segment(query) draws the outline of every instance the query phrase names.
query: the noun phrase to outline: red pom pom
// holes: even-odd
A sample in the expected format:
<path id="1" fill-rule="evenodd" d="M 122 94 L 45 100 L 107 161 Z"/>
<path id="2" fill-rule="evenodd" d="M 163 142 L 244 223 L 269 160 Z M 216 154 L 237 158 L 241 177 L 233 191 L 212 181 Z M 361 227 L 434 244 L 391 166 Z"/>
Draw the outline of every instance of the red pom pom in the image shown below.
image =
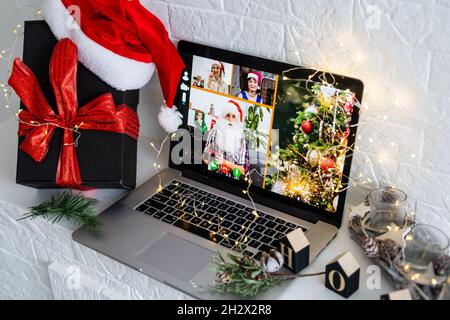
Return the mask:
<path id="1" fill-rule="evenodd" d="M 301 128 L 304 133 L 306 134 L 310 134 L 313 130 L 313 125 L 312 121 L 308 120 L 306 121 L 304 121 Z"/>

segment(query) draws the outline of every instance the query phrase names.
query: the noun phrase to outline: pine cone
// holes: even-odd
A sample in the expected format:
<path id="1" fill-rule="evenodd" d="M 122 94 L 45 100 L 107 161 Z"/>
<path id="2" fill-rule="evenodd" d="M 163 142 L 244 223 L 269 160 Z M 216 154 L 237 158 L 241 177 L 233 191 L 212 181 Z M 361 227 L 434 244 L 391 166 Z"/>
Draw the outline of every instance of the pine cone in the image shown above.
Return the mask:
<path id="1" fill-rule="evenodd" d="M 400 252 L 400 246 L 393 240 L 389 239 L 385 239 L 385 240 L 378 241 L 379 253 L 380 256 L 386 258 L 390 259 L 394 259 Z"/>
<path id="2" fill-rule="evenodd" d="M 349 222 L 348 228 L 358 234 L 360 234 L 363 227 L 363 218 L 360 216 L 353 216 Z"/>
<path id="3" fill-rule="evenodd" d="M 366 238 L 368 239 L 364 240 L 362 245 L 366 255 L 369 257 L 373 258 L 378 256 L 379 254 L 379 246 L 378 241 L 377 241 L 372 238 Z"/>
<path id="4" fill-rule="evenodd" d="M 438 260 L 433 263 L 434 269 L 436 274 L 440 276 L 449 276 L 450 274 L 450 256 L 445 255 L 445 256 L 440 257 Z"/>
<path id="5" fill-rule="evenodd" d="M 348 227 L 351 232 L 355 234 L 359 241 L 363 243 L 367 240 L 367 235 L 364 231 L 363 222 L 363 218 L 359 216 L 356 216 L 352 217 L 349 223 Z"/>
<path id="6" fill-rule="evenodd" d="M 230 274 L 229 274 L 225 272 L 219 272 L 221 273 L 217 273 L 216 278 L 216 283 L 218 284 L 227 285 L 231 283 L 231 279 Z"/>

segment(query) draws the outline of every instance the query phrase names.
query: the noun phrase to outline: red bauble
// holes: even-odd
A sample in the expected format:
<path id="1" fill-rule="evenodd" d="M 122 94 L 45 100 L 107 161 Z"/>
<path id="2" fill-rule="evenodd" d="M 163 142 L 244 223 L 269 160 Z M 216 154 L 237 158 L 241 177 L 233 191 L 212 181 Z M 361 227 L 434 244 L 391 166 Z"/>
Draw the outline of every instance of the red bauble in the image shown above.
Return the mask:
<path id="1" fill-rule="evenodd" d="M 320 163 L 320 169 L 323 171 L 327 171 L 336 168 L 336 164 L 335 161 L 330 158 L 323 158 Z"/>
<path id="2" fill-rule="evenodd" d="M 346 113 L 346 114 L 351 115 L 353 112 L 353 104 L 349 102 L 345 104 L 344 109 Z"/>
<path id="3" fill-rule="evenodd" d="M 301 128 L 304 133 L 306 134 L 310 134 L 313 130 L 313 125 L 312 121 L 308 120 L 306 121 L 304 121 Z"/>

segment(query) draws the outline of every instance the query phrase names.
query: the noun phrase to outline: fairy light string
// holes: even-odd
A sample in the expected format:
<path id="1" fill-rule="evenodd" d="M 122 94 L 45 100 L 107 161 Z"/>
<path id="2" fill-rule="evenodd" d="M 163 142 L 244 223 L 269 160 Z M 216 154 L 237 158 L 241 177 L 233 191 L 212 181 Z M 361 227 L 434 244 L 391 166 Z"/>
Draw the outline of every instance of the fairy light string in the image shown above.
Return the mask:
<path id="1" fill-rule="evenodd" d="M 52 123 L 25 122 L 20 119 L 20 114 L 21 110 L 19 109 L 15 114 L 17 121 L 24 124 L 32 126 L 55 126 L 62 129 L 73 131 L 77 136 L 73 143 L 76 147 L 82 133 L 78 130 L 84 125 L 81 123 L 72 127 L 65 127 Z M 257 221 L 259 217 L 257 208 L 250 191 L 253 182 L 250 175 L 256 172 L 262 177 L 256 170 L 254 170 L 246 174 L 244 181 L 247 182 L 247 187 L 241 191 L 247 196 L 251 203 L 254 216 L 253 222 Z M 156 153 L 156 161 L 154 164 L 159 181 L 158 192 L 162 190 L 162 179 L 160 173 L 161 166 L 159 163 L 164 144 L 169 140 L 170 136 L 167 136 L 159 148 L 157 148 L 152 142 L 151 146 Z M 250 229 L 251 223 L 243 224 L 241 228 L 245 230 L 242 237 L 235 241 L 233 248 L 234 249 L 242 246 L 243 249 L 238 251 L 243 251 L 248 240 L 248 235 L 252 230 Z M 348 186 L 339 190 L 340 186 L 338 186 L 331 192 L 339 193 L 345 190 L 351 186 L 355 186 L 362 182 L 363 185 L 370 183 L 371 179 L 364 180 L 364 176 L 362 173 L 351 183 L 350 177 L 346 177 L 350 180 Z M 227 239 L 228 235 L 221 226 L 221 222 L 223 221 L 223 217 L 216 213 L 214 216 L 214 222 L 217 226 L 217 233 Z M 4 92 L 4 96 L 7 101 L 5 108 L 11 111 L 9 98 L 11 93 L 9 87 L 1 83 L 0 86 Z M 8 66 L 10 66 L 14 50 L 18 40 L 22 34 L 17 34 L 17 36 L 12 47 L 1 51 L 6 52 L 11 51 L 8 61 Z M 322 172 L 320 171 L 310 173 L 318 175 L 321 182 L 322 188 L 326 187 L 323 182 Z M 315 75 L 315 74 L 304 80 L 308 82 L 315 76 Z M 325 81 L 326 77 L 324 74 L 319 77 Z M 185 202 L 189 195 L 180 201 Z M 354 152 L 354 149 L 348 147 L 349 151 Z M 195 208 L 196 212 L 200 209 Z M 20 28 L 20 24 L 16 27 Z M 197 205 L 194 201 L 195 207 Z M 200 208 L 203 207 L 203 203 Z"/>
<path id="2" fill-rule="evenodd" d="M 282 75 L 282 80 L 288 80 L 305 81 L 307 89 L 310 91 L 309 85 L 318 82 L 313 79 L 317 78 L 322 85 L 328 86 L 332 86 L 337 82 L 334 76 L 331 72 L 323 71 L 315 71 L 305 79 L 293 79 L 289 77 L 289 74 L 301 68 L 297 67 L 284 71 Z M 13 31 L 14 39 L 13 44 L 9 47 L 0 51 L 0 61 L 7 61 L 8 70 L 8 74 L 10 74 L 14 54 L 18 41 L 23 35 L 22 28 L 22 24 L 17 24 Z M 3 97 L 6 99 L 5 108 L 12 113 L 19 122 L 30 125 L 37 126 L 51 126 L 56 124 L 48 123 L 30 123 L 21 121 L 18 117 L 21 109 L 15 110 L 11 107 L 11 88 L 6 84 L 0 83 L 0 87 L 3 92 Z M 378 181 L 374 181 L 362 173 L 355 175 L 352 180 L 349 180 L 349 186 L 365 185 L 366 186 L 374 183 L 378 184 Z M 365 164 L 373 164 L 370 156 L 362 151 L 357 145 L 351 152 L 358 151 L 358 154 L 366 158 Z M 383 129 L 381 128 L 366 139 L 370 144 L 374 143 L 376 137 Z M 314 62 L 311 69 L 320 70 L 327 70 L 327 66 Z M 72 128 L 63 128 L 61 129 L 71 130 L 77 134 L 77 139 L 79 139 L 81 134 L 76 126 Z M 358 100 L 355 104 L 361 110 L 369 110 L 368 103 L 365 103 L 362 108 Z M 346 39 L 342 38 L 339 45 L 341 50 L 346 47 Z M 386 157 L 380 154 L 377 158 L 377 163 L 383 163 Z M 34 12 L 34 17 L 40 17 L 43 12 L 39 9 Z M 400 145 L 394 141 L 388 142 L 392 148 Z M 16 5 L 28 8 L 33 7 L 25 6 L 16 0 Z M 294 52 L 300 61 L 300 53 L 298 49 Z M 400 106 L 400 100 L 395 98 L 395 105 Z M 361 135 L 357 135 L 356 140 L 360 141 L 363 139 Z M 412 160 L 417 157 L 416 153 L 411 153 Z M 385 114 L 382 118 L 385 122 L 389 119 Z M 356 60 L 358 62 L 362 62 L 361 54 Z M 376 178 L 373 174 L 372 176 Z"/>
<path id="3" fill-rule="evenodd" d="M 162 142 L 158 149 L 152 141 L 150 145 L 156 153 L 156 160 L 154 164 L 153 165 L 156 171 L 159 180 L 158 189 L 157 191 L 159 192 L 163 190 L 162 179 L 161 175 L 160 174 L 161 165 L 159 163 L 162 151 L 167 141 L 171 141 L 170 140 L 173 135 L 174 134 L 168 134 Z"/>
<path id="4" fill-rule="evenodd" d="M 25 125 L 37 127 L 49 127 L 51 126 L 74 132 L 76 135 L 75 141 L 69 145 L 77 145 L 82 133 L 78 130 L 83 126 L 83 122 L 77 124 L 72 127 L 66 127 L 50 122 L 46 123 L 42 123 L 35 121 L 24 121 L 20 118 L 20 114 L 23 110 L 19 108 L 15 108 L 11 107 L 12 103 L 11 98 L 12 90 L 5 80 L 5 83 L 0 83 L 0 87 L 3 92 L 3 98 L 5 101 L 4 108 L 13 115 L 17 122 Z M 0 62 L 6 62 L 7 68 L 6 76 L 8 77 L 11 74 L 13 65 L 14 57 L 16 53 L 18 42 L 24 34 L 22 24 L 18 23 L 15 27 L 12 32 L 14 36 L 13 44 L 10 47 L 0 50 Z M 32 17 L 36 18 L 42 15 L 42 9 L 37 9 Z M 34 7 L 26 6 L 20 4 L 20 6 L 31 9 L 35 9 Z M 20 3 L 16 0 L 16 5 L 18 8 Z"/>
<path id="5" fill-rule="evenodd" d="M 295 49 L 290 52 L 294 53 L 300 65 L 308 65 L 311 69 L 324 70 L 331 78 L 333 73 L 329 72 L 329 62 L 325 64 L 317 61 L 334 61 L 334 57 L 342 55 L 346 55 L 346 61 L 352 62 L 352 68 L 358 71 L 358 77 L 364 79 L 371 78 L 372 89 L 365 88 L 365 95 L 375 95 L 372 91 L 376 89 L 384 96 L 390 96 L 394 110 L 396 109 L 401 110 L 408 97 L 397 88 L 393 93 L 393 88 L 389 86 L 384 82 L 377 79 L 373 79 L 373 75 L 369 74 L 368 69 L 363 67 L 365 63 L 364 54 L 361 50 L 353 50 L 349 53 L 347 48 L 354 48 L 354 43 L 357 42 L 352 35 L 344 32 L 338 34 L 337 40 L 338 45 L 332 47 L 327 50 L 321 50 L 319 55 L 312 57 L 306 49 Z M 398 154 L 404 147 L 393 138 L 388 137 L 383 140 L 389 147 L 382 150 L 373 150 L 376 152 L 365 152 L 355 145 L 355 149 L 365 165 L 367 170 L 371 171 L 376 164 L 386 163 L 390 159 L 395 159 L 388 154 L 396 151 Z M 361 134 L 357 135 L 356 139 L 359 143 L 363 141 L 368 142 L 368 148 L 375 144 L 377 135 L 387 126 L 389 119 L 388 113 L 384 110 L 386 107 L 386 103 L 377 101 L 377 109 L 381 111 L 376 114 L 370 114 L 371 118 L 375 118 L 383 123 L 377 129 L 378 133 L 365 134 L 364 138 Z M 380 187 L 381 183 L 378 179 L 376 175 L 372 174 L 373 180 L 368 177 L 359 185 L 375 187 Z M 382 182 L 393 185 L 398 178 L 398 169 L 389 180 Z M 359 110 L 366 112 L 370 111 L 369 102 L 364 102 Z M 413 151 L 406 152 L 406 156 L 413 160 L 417 158 L 417 153 Z M 300 54 L 300 52 L 313 61 L 305 62 Z M 359 126 L 365 125 L 366 121 L 360 117 Z M 341 67 L 341 73 L 350 74 L 347 66 L 343 71 Z M 316 74 L 312 74 L 307 80 L 316 76 Z M 324 80 L 324 75 L 320 80 Z M 358 172 L 354 175 L 358 177 Z"/>
<path id="6" fill-rule="evenodd" d="M 0 82 L 0 87 L 3 92 L 3 97 L 5 100 L 5 109 L 13 114 L 18 122 L 32 126 L 55 126 L 62 129 L 73 131 L 77 136 L 73 144 L 76 146 L 81 136 L 80 128 L 82 127 L 83 123 L 78 124 L 73 127 L 65 127 L 52 123 L 26 122 L 20 119 L 21 108 L 15 110 L 11 106 L 11 88 L 6 84 Z M 220 213 L 214 213 L 214 217 L 210 223 L 217 225 L 217 232 L 211 232 L 211 236 L 218 234 L 228 240 L 232 246 L 232 249 L 239 252 L 244 252 L 248 241 L 248 235 L 251 230 L 250 227 L 252 223 L 243 224 L 242 227 L 245 231 L 241 237 L 235 241 L 231 241 L 221 225 L 224 220 Z M 296 79 L 288 77 L 289 74 L 299 68 L 294 68 L 283 72 L 283 81 L 301 81 L 305 82 L 307 90 L 311 93 L 310 85 L 318 82 L 312 79 L 317 78 L 322 85 L 330 87 L 334 86 L 336 80 L 333 74 L 325 71 L 316 71 L 305 79 Z M 23 36 L 22 25 L 18 23 L 13 30 L 14 40 L 11 46 L 0 51 L 0 62 L 6 62 L 8 76 L 11 72 L 13 59 L 19 39 Z M 351 187 L 355 187 L 359 185 L 366 186 L 379 181 L 374 181 L 362 172 L 358 173 L 353 177 L 345 176 L 348 180 L 347 186 L 336 185 L 332 190 L 333 193 L 340 193 Z M 244 180 L 247 183 L 246 188 L 242 188 L 242 193 L 246 195 L 251 204 L 254 218 L 252 222 L 256 222 L 259 218 L 258 210 L 251 193 L 251 187 L 253 183 L 250 175 L 255 174 L 264 177 L 256 170 L 252 170 L 245 175 Z M 154 165 L 159 181 L 157 192 L 159 192 L 163 189 L 160 160 L 162 151 L 165 144 L 170 141 L 171 135 L 167 135 L 158 148 L 154 143 L 149 144 L 156 153 L 156 160 Z M 365 163 L 368 164 L 372 163 L 371 157 L 357 146 L 346 146 L 346 152 L 353 153 L 357 152 L 365 158 Z M 193 194 L 188 193 L 179 196 L 179 203 L 178 207 L 181 209 Z M 205 206 L 204 202 L 199 204 L 195 198 L 193 199 L 194 215 L 198 216 L 198 212 Z M 360 109 L 360 111 L 369 111 L 369 105 L 367 102 L 362 105 L 356 100 L 354 106 Z M 367 138 L 368 143 L 373 144 L 377 135 L 384 129 L 382 127 Z M 323 173 L 320 170 L 309 173 L 318 175 L 322 188 L 326 187 L 323 182 Z M 399 143 L 391 140 L 389 143 L 391 147 L 399 146 Z M 35 17 L 41 16 L 42 12 L 40 9 L 35 12 Z M 360 135 L 357 135 L 355 140 L 360 142 L 364 138 Z M 384 162 L 384 156 L 378 156 L 378 163 Z M 388 119 L 388 115 L 383 115 L 382 120 L 386 123 Z M 400 107 L 400 101 L 396 98 L 395 105 Z M 412 160 L 417 157 L 416 153 L 411 153 Z M 342 134 L 341 130 L 338 128 L 338 135 Z M 316 69 L 327 70 L 322 67 Z M 335 107 L 335 116 L 338 111 Z M 319 161 L 325 157 L 321 156 Z M 351 128 L 357 125 L 350 125 Z M 344 43 L 341 47 L 345 47 Z M 371 175 L 376 178 L 376 175 Z"/>
<path id="7" fill-rule="evenodd" d="M 264 178 L 256 169 L 247 172 L 244 178 L 247 187 L 242 189 L 242 193 L 246 195 L 251 204 L 253 216 L 253 220 L 242 224 L 241 228 L 244 230 L 241 235 L 237 240 L 228 239 L 228 235 L 221 226 L 221 222 L 224 220 L 220 212 L 213 214 L 213 219 L 208 223 L 217 225 L 217 232 L 211 232 L 211 238 L 217 234 L 221 235 L 228 243 L 234 251 L 244 252 L 249 238 L 249 234 L 252 230 L 251 225 L 258 220 L 259 216 L 257 208 L 251 193 L 251 187 L 253 183 L 251 175 L 255 173 Z M 324 184 L 324 173 L 319 169 L 312 171 L 306 169 L 308 174 L 317 176 L 323 189 L 338 194 L 353 186 L 367 183 L 362 172 L 359 176 L 352 178 L 341 173 L 343 177 L 347 178 L 349 182 L 346 186 L 338 183 L 330 187 Z M 331 73 L 328 77 L 326 72 L 320 72 L 317 71 L 306 79 L 296 79 L 287 77 L 287 73 L 294 71 L 296 69 L 291 69 L 283 73 L 283 81 L 304 81 L 309 93 L 313 94 L 309 85 L 317 75 L 323 86 L 332 87 L 335 83 L 335 78 Z M 340 92 L 336 91 L 334 98 L 335 102 L 334 104 L 333 137 L 343 133 L 341 129 L 336 127 L 336 117 L 338 112 L 345 113 L 345 111 L 338 103 L 338 97 Z M 343 153 L 349 155 L 355 152 L 354 146 L 339 146 L 333 145 L 327 150 L 323 150 L 319 162 L 324 159 L 326 154 L 334 151 L 340 147 Z M 197 212 L 202 210 L 204 203 L 198 206 L 194 197 L 194 215 L 198 217 Z M 157 153 L 157 163 L 159 160 L 162 146 L 157 149 L 153 144 L 153 148 Z M 352 106 L 361 109 L 361 104 L 356 98 Z M 180 199 L 181 203 L 181 208 L 188 197 L 192 196 L 188 192 L 185 199 Z M 156 169 L 160 168 L 160 164 L 155 164 Z M 354 125 L 349 124 L 349 127 L 353 127 Z M 327 82 L 330 78 L 332 82 Z M 162 144 L 166 143 L 166 138 Z M 157 173 L 159 176 L 159 169 Z M 195 139 L 194 135 L 191 136 Z M 160 182 L 160 188 L 162 187 Z"/>
<path id="8" fill-rule="evenodd" d="M 8 74 L 10 74 L 14 53 L 19 39 L 23 36 L 22 28 L 22 24 L 18 23 L 13 30 L 14 40 L 11 46 L 0 51 L 0 61 L 7 61 L 8 70 Z M 332 72 L 323 71 L 315 71 L 305 79 L 306 87 L 310 84 L 316 82 L 312 79 L 317 78 L 323 85 L 332 86 L 336 81 Z M 3 96 L 6 101 L 4 107 L 17 118 L 21 109 L 12 110 L 10 98 L 11 94 L 11 90 L 7 84 L 0 83 L 0 87 L 3 92 Z M 379 184 L 379 181 L 374 181 L 368 177 L 363 178 L 359 173 L 353 179 L 357 181 L 351 185 L 362 185 Z M 345 50 L 347 44 L 352 40 L 342 34 L 339 38 L 339 48 L 333 48 L 337 50 Z M 42 10 L 31 6 L 23 5 L 20 1 L 16 0 L 16 6 L 36 10 L 34 14 L 34 18 L 42 16 Z M 353 151 L 358 151 L 358 154 L 366 158 L 365 163 L 374 165 L 369 155 L 356 146 Z M 327 66 L 314 61 L 309 64 L 313 67 L 310 69 L 321 70 L 328 70 Z M 376 139 L 375 138 L 383 129 L 381 128 L 366 139 L 372 145 Z M 288 74 L 300 68 L 293 68 L 283 72 L 283 80 L 289 80 Z M 381 154 L 376 157 L 376 162 L 380 163 L 384 163 L 386 159 L 385 155 Z M 361 64 L 364 60 L 360 52 L 354 56 L 356 62 Z M 369 106 L 367 102 L 362 106 L 357 106 L 362 110 L 369 111 Z M 392 140 L 388 142 L 391 147 L 396 147 L 401 145 Z M 301 61 L 300 50 L 293 50 L 298 60 Z M 82 134 L 75 128 L 62 128 L 76 132 L 78 137 Z M 400 99 L 397 98 L 393 101 L 398 108 L 401 104 Z M 30 125 L 55 125 L 50 123 L 44 123 L 36 124 L 21 122 Z M 384 122 L 388 121 L 388 117 L 386 114 L 381 117 Z M 363 140 L 362 135 L 357 135 L 356 140 L 359 141 Z M 411 153 L 411 159 L 417 158 L 417 153 Z M 382 87 L 389 90 L 390 88 L 381 83 Z M 322 60 L 326 59 L 325 55 Z M 299 81 L 302 79 L 295 79 Z M 376 178 L 373 174 L 372 176 Z"/>

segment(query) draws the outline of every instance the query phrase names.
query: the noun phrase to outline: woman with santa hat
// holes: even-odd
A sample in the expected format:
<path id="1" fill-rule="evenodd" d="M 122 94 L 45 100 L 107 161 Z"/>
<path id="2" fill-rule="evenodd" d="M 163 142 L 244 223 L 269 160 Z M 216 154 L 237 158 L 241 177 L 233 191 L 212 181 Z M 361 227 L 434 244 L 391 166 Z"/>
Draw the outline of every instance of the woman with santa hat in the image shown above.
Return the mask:
<path id="1" fill-rule="evenodd" d="M 240 94 L 239 92 L 238 98 L 251 101 L 258 103 L 262 103 L 262 97 L 258 94 L 258 90 L 260 90 L 261 83 L 262 81 L 262 76 L 260 72 L 255 71 L 253 72 L 249 72 L 247 76 L 248 86 L 248 91 L 242 90 Z"/>
<path id="2" fill-rule="evenodd" d="M 223 63 L 219 61 L 214 61 L 211 67 L 211 71 L 207 84 L 206 88 L 216 92 L 224 94 L 229 94 L 229 87 L 222 78 L 225 76 L 225 69 Z"/>

